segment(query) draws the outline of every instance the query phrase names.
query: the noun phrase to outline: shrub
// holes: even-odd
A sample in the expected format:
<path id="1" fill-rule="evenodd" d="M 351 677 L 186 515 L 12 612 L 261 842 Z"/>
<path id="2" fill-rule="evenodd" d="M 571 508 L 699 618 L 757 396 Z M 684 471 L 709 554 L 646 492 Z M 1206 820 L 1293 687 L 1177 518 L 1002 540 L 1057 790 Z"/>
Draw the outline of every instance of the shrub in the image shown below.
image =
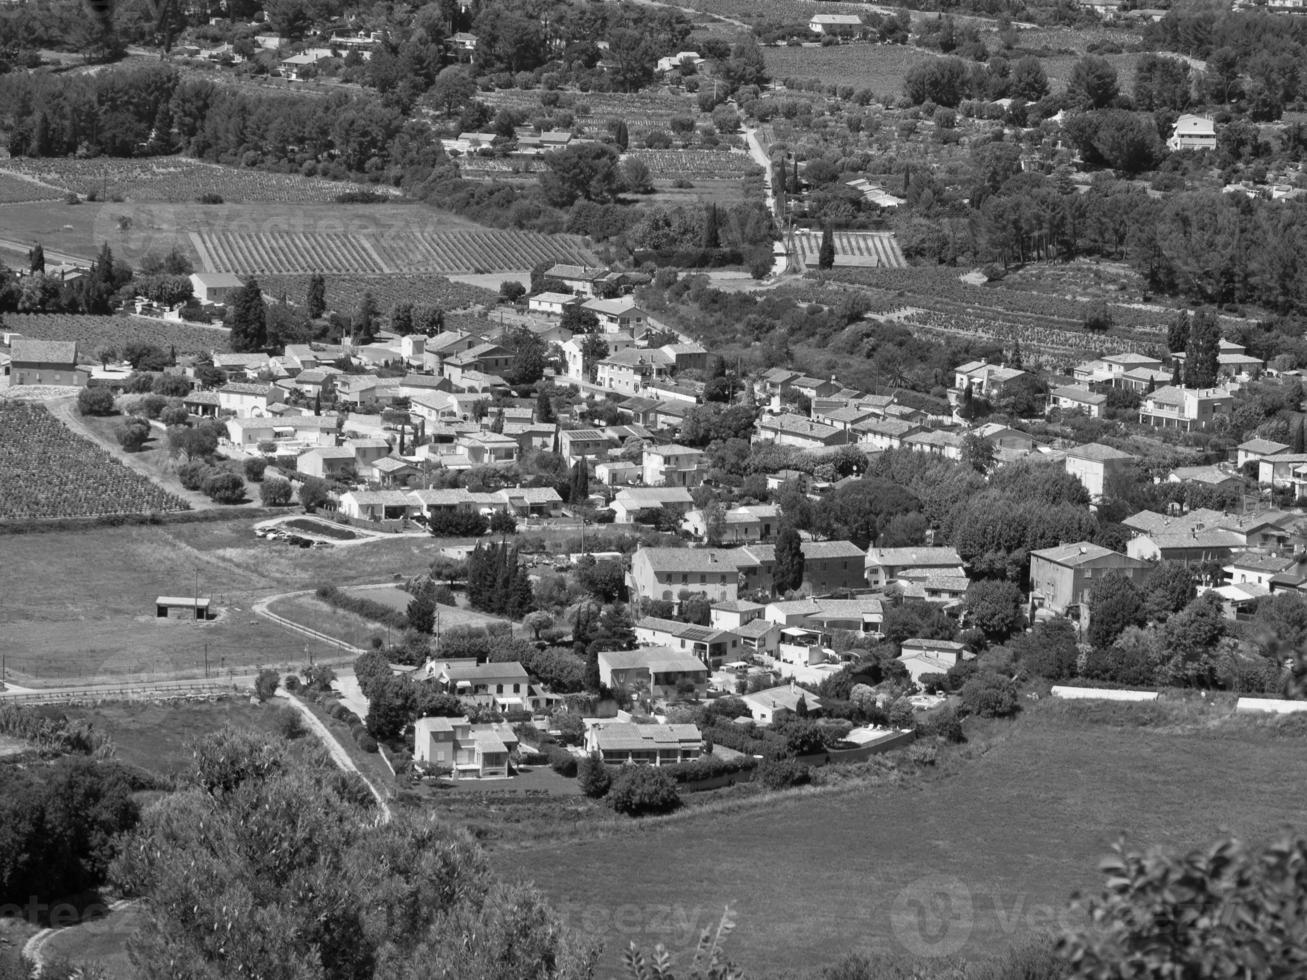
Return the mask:
<path id="1" fill-rule="evenodd" d="M 580 761 L 577 767 L 577 779 L 582 792 L 591 799 L 598 799 L 604 797 L 608 792 L 612 783 L 612 776 L 607 766 L 598 754 L 593 754 Z"/>
<path id="2" fill-rule="evenodd" d="M 981 717 L 1009 717 L 1015 714 L 1019 709 L 1016 687 L 1006 676 L 993 671 L 982 671 L 971 678 L 963 685 L 961 693 L 962 702 L 968 711 Z"/>
<path id="3" fill-rule="evenodd" d="M 331 606 L 392 627 L 404 631 L 408 626 L 407 614 L 377 601 L 349 594 L 332 585 L 322 585 L 316 591 L 316 597 Z"/>
<path id="4" fill-rule="evenodd" d="M 245 478 L 251 482 L 258 482 L 262 481 L 267 465 L 267 460 L 261 457 L 256 456 L 245 459 L 243 466 Z"/>
<path id="5" fill-rule="evenodd" d="M 224 200 L 221 194 L 210 192 L 199 195 L 197 199 L 199 204 L 216 205 L 223 204 Z"/>
<path id="6" fill-rule="evenodd" d="M 767 789 L 778 790 L 806 784 L 810 781 L 810 775 L 807 767 L 792 759 L 765 760 L 757 766 L 756 777 Z"/>
<path id="7" fill-rule="evenodd" d="M 486 534 L 489 527 L 487 520 L 483 515 L 473 512 L 450 511 L 452 512 L 438 512 L 430 516 L 429 529 L 433 536 L 460 537 L 478 537 Z"/>
<path id="8" fill-rule="evenodd" d="M 215 502 L 225 504 L 239 504 L 245 499 L 245 483 L 238 474 L 222 471 L 213 471 L 205 478 L 201 487 L 202 492 Z"/>
<path id="9" fill-rule="evenodd" d="M 150 426 L 147 420 L 132 415 L 116 427 L 115 434 L 121 446 L 128 452 L 135 452 L 144 446 L 150 435 Z"/>
<path id="10" fill-rule="evenodd" d="M 278 673 L 274 669 L 266 668 L 259 671 L 255 680 L 255 694 L 262 703 L 274 696 L 280 681 Z"/>
<path id="11" fill-rule="evenodd" d="M 356 742 L 363 751 L 370 753 L 376 753 L 378 750 L 378 743 L 376 739 L 365 731 L 362 731 L 356 738 Z"/>
<path id="12" fill-rule="evenodd" d="M 573 778 L 577 776 L 578 770 L 578 763 L 576 757 L 566 750 L 556 745 L 550 745 L 547 751 L 547 756 L 551 768 L 557 773 L 567 778 Z"/>
<path id="13" fill-rule="evenodd" d="M 291 706 L 286 706 L 278 709 L 275 725 L 277 732 L 286 739 L 296 739 L 306 734 L 306 728 L 299 710 Z"/>
<path id="14" fill-rule="evenodd" d="M 114 398 L 112 392 L 104 388 L 93 388 L 87 387 L 80 391 L 78 397 L 78 404 L 79 414 L 103 417 L 114 413 Z"/>
<path id="15" fill-rule="evenodd" d="M 188 424 L 189 418 L 189 412 L 182 406 L 177 405 L 166 407 L 160 416 L 160 420 L 168 427 Z"/>
<path id="16" fill-rule="evenodd" d="M 625 765 L 613 781 L 608 794 L 609 803 L 615 811 L 633 817 L 671 812 L 680 806 L 680 799 L 674 780 L 656 767 L 651 766 Z"/>
<path id="17" fill-rule="evenodd" d="M 302 685 L 299 676 L 293 673 L 289 673 L 283 679 L 282 685 L 289 693 L 295 693 L 299 691 Z"/>
<path id="18" fill-rule="evenodd" d="M 292 487 L 288 480 L 278 477 L 273 477 L 260 482 L 260 499 L 263 504 L 270 507 L 286 505 L 290 503 L 292 495 Z"/>
<path id="19" fill-rule="evenodd" d="M 185 489 L 196 491 L 202 487 L 211 469 L 207 464 L 199 460 L 193 460 L 181 465 L 177 471 L 178 480 Z"/>

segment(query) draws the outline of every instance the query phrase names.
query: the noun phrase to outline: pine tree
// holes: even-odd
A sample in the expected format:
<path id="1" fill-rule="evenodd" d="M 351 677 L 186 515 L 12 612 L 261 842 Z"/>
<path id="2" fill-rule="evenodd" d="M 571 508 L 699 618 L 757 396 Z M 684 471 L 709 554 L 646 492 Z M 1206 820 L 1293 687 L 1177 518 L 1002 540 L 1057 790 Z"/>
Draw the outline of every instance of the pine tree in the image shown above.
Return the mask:
<path id="1" fill-rule="evenodd" d="M 773 589 L 779 595 L 799 588 L 803 581 L 805 564 L 801 540 L 798 533 L 792 525 L 786 523 L 779 531 L 775 548 L 775 563 L 773 575 Z"/>
<path id="2" fill-rule="evenodd" d="M 317 319 L 323 315 L 326 309 L 325 292 L 325 279 L 320 273 L 314 273 L 310 278 L 307 291 L 306 304 L 308 315 L 311 319 Z"/>
<path id="3" fill-rule="evenodd" d="M 827 270 L 832 268 L 835 260 L 835 250 L 832 227 L 828 222 L 823 229 L 818 255 L 818 269 Z"/>
<path id="4" fill-rule="evenodd" d="M 710 202 L 705 211 L 703 231 L 701 244 L 704 249 L 716 249 L 720 248 L 719 216 L 715 203 Z"/>
<path id="5" fill-rule="evenodd" d="M 266 310 L 261 289 L 256 279 L 251 278 L 237 294 L 229 311 L 230 343 L 233 352 L 240 353 L 261 351 L 266 345 Z"/>

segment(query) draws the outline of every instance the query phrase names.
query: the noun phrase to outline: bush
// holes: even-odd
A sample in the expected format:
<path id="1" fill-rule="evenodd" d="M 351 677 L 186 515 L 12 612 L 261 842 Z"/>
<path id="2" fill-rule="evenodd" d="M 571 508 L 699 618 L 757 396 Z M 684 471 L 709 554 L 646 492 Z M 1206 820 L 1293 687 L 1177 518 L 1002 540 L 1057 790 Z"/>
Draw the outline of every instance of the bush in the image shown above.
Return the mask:
<path id="1" fill-rule="evenodd" d="M 408 626 L 407 614 L 382 603 L 362 597 L 349 594 L 332 585 L 322 585 L 316 591 L 316 597 L 329 605 L 365 618 L 388 625 L 399 630 L 405 630 Z"/>
<path id="2" fill-rule="evenodd" d="M 376 739 L 365 731 L 363 731 L 355 737 L 356 742 L 363 751 L 370 753 L 377 753 L 379 747 Z"/>
<path id="3" fill-rule="evenodd" d="M 216 471 L 210 473 L 204 480 L 200 490 L 214 502 L 224 504 L 240 504 L 245 498 L 245 483 L 238 474 L 222 471 Z"/>
<path id="4" fill-rule="evenodd" d="M 181 465 L 177 471 L 178 480 L 185 489 L 196 491 L 200 490 L 212 469 L 205 462 L 198 460 L 193 460 Z"/>
<path id="5" fill-rule="evenodd" d="M 612 783 L 612 776 L 607 766 L 598 754 L 593 754 L 580 761 L 577 767 L 577 779 L 582 792 L 591 799 L 600 799 L 608 793 Z"/>
<path id="6" fill-rule="evenodd" d="M 486 518 L 480 513 L 454 511 L 450 512 L 438 512 L 430 516 L 429 529 L 432 535 L 444 537 L 479 537 L 487 533 L 489 526 Z"/>
<path id="7" fill-rule="evenodd" d="M 926 724 L 918 729 L 924 734 L 933 734 L 951 744 L 960 744 L 966 742 L 961 719 L 956 708 L 949 706 L 942 709 Z"/>
<path id="8" fill-rule="evenodd" d="M 1019 709 L 1017 690 L 1012 681 L 1004 675 L 991 671 L 982 671 L 971 678 L 963 686 L 961 692 L 962 703 L 970 713 L 987 718 L 1013 716 Z"/>
<path id="9" fill-rule="evenodd" d="M 547 757 L 551 768 L 558 774 L 567 778 L 575 778 L 578 773 L 578 763 L 576 757 L 564 749 L 556 745 L 551 745 L 547 751 Z"/>
<path id="10" fill-rule="evenodd" d="M 612 783 L 608 796 L 609 802 L 615 811 L 633 817 L 672 812 L 680 806 L 680 799 L 674 780 L 656 767 L 651 766 L 625 765 Z"/>
<path id="11" fill-rule="evenodd" d="M 288 480 L 278 477 L 272 477 L 260 482 L 260 499 L 263 504 L 270 507 L 286 505 L 290 503 L 292 495 L 292 487 Z"/>
<path id="12" fill-rule="evenodd" d="M 294 739 L 304 736 L 307 731 L 299 710 L 291 706 L 286 706 L 278 709 L 275 725 L 276 731 L 283 737 L 287 739 Z"/>
<path id="13" fill-rule="evenodd" d="M 78 405 L 79 413 L 83 415 L 100 416 L 106 416 L 114 413 L 114 396 L 107 388 L 87 388 L 80 390 L 78 397 Z"/>
<path id="14" fill-rule="evenodd" d="M 302 685 L 299 676 L 293 673 L 285 675 L 283 679 L 282 685 L 284 689 L 291 693 L 296 693 L 301 689 Z"/>
<path id="15" fill-rule="evenodd" d="M 262 481 L 265 472 L 268 464 L 266 459 L 257 456 L 246 458 L 243 464 L 243 469 L 245 477 L 248 481 L 256 483 Z"/>
<path id="16" fill-rule="evenodd" d="M 197 200 L 199 204 L 216 205 L 225 203 L 222 195 L 212 192 L 199 195 Z"/>
<path id="17" fill-rule="evenodd" d="M 764 760 L 757 768 L 755 778 L 767 788 L 773 790 L 778 790 L 806 784 L 810 781 L 809 768 L 792 759 Z"/>
<path id="18" fill-rule="evenodd" d="M 189 412 L 183 407 L 179 405 L 166 407 L 160 415 L 160 419 L 165 426 L 169 427 L 182 425 L 186 425 L 189 421 Z"/>
<path id="19" fill-rule="evenodd" d="M 265 702 L 274 696 L 280 682 L 280 677 L 276 671 L 268 667 L 259 671 L 255 680 L 255 693 L 260 702 Z"/>

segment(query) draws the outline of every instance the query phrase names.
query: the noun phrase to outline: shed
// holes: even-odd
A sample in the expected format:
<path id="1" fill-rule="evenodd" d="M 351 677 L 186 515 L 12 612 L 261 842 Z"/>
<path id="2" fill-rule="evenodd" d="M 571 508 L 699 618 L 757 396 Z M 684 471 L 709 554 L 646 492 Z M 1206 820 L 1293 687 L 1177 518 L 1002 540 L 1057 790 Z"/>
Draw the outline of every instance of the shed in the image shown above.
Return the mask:
<path id="1" fill-rule="evenodd" d="M 211 600 L 207 598 L 193 597 L 159 596 L 156 600 L 156 618 L 168 618 L 206 620 L 210 618 L 210 608 Z"/>

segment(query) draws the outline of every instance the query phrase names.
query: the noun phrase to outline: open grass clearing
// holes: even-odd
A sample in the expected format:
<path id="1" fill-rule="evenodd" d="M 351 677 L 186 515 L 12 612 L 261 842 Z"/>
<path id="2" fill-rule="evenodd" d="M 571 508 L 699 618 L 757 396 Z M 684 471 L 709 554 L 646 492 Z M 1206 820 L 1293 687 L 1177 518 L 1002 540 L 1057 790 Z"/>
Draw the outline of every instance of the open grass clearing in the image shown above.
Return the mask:
<path id="1" fill-rule="evenodd" d="M 335 608 L 312 596 L 298 595 L 273 600 L 268 606 L 269 611 L 290 621 L 356 647 L 368 649 L 374 636 L 384 637 L 396 631 L 384 624 L 376 623 L 356 614 Z"/>
<path id="2" fill-rule="evenodd" d="M 502 618 L 460 606 L 453 606 L 442 604 L 439 607 L 442 628 L 447 629 L 453 627 L 480 627 L 499 622 L 506 622 Z M 376 588 L 364 587 L 357 587 L 346 590 L 353 595 L 380 603 L 400 612 L 406 612 L 412 595 L 397 585 Z"/>
<path id="3" fill-rule="evenodd" d="M 1211 728 L 1138 727 L 1044 703 L 1033 705 L 1015 723 L 997 728 L 987 752 L 972 747 L 953 773 L 902 786 L 775 798 L 728 814 L 707 813 L 632 832 L 507 852 L 496 859 L 504 873 L 530 878 L 571 915 L 572 924 L 589 928 L 608 942 L 600 970 L 616 970 L 619 950 L 631 939 L 646 946 L 665 941 L 677 953 L 691 948 L 698 929 L 713 923 L 728 903 L 739 922 L 727 952 L 754 976 L 788 976 L 832 961 L 850 950 L 897 956 L 917 953 L 894 910 L 933 881 L 946 881 L 969 897 L 974 922 L 956 953 L 969 960 L 982 959 L 1056 924 L 1074 890 L 1099 888 L 1098 862 L 1123 833 L 1136 848 L 1155 845 L 1181 849 L 1203 845 L 1226 829 L 1262 840 L 1287 823 L 1303 826 L 1301 805 L 1289 775 L 1307 767 L 1307 738 L 1272 736 L 1268 727 L 1231 723 Z M 667 924 L 677 919 L 694 923 L 686 935 L 667 935 Z"/>
<path id="4" fill-rule="evenodd" d="M 856 43 L 828 46 L 768 47 L 763 49 L 767 71 L 778 80 L 789 78 L 820 79 L 823 83 L 869 89 L 878 95 L 901 95 L 906 74 L 916 65 L 933 61 L 939 55 L 922 49 L 901 45 Z"/>

